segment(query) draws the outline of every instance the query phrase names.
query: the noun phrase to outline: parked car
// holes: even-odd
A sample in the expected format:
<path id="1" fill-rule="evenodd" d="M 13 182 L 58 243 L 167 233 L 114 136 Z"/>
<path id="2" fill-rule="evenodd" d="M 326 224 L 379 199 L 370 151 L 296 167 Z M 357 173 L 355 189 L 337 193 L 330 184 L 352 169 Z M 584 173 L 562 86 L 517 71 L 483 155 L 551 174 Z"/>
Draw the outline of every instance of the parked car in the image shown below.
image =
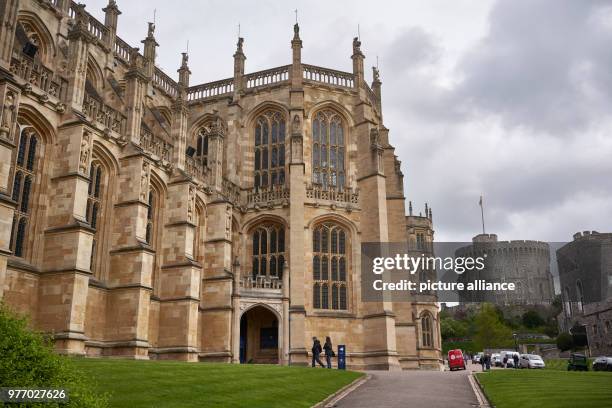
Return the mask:
<path id="1" fill-rule="evenodd" d="M 500 356 L 501 363 L 503 367 L 503 364 L 504 358 L 507 358 L 506 364 L 506 368 L 514 368 L 514 361 L 513 359 L 514 355 L 519 355 L 519 359 L 520 361 L 520 356 L 518 352 L 514 351 L 501 351 Z"/>
<path id="2" fill-rule="evenodd" d="M 526 368 L 530 369 L 539 368 L 545 368 L 545 364 L 543 360 L 539 355 L 531 354 L 522 354 L 519 358 L 519 368 Z"/>
<path id="3" fill-rule="evenodd" d="M 472 362 L 475 364 L 480 364 L 480 361 L 484 354 L 483 352 L 479 352 L 473 356 Z"/>
<path id="4" fill-rule="evenodd" d="M 567 371 L 588 371 L 588 362 L 586 357 L 584 354 L 576 353 L 571 353 L 568 362 Z"/>
<path id="5" fill-rule="evenodd" d="M 493 353 L 491 357 L 491 365 L 497 367 L 501 366 L 502 365 L 501 358 L 501 354 L 499 353 Z"/>
<path id="6" fill-rule="evenodd" d="M 610 357 L 600 356 L 595 359 L 592 364 L 592 367 L 594 371 L 612 371 L 612 357 Z"/>
<path id="7" fill-rule="evenodd" d="M 457 349 L 453 350 L 449 350 L 448 355 L 448 362 L 450 371 L 452 371 L 456 369 L 461 369 L 465 370 L 466 368 L 466 364 L 463 355 L 462 351 L 460 349 Z"/>

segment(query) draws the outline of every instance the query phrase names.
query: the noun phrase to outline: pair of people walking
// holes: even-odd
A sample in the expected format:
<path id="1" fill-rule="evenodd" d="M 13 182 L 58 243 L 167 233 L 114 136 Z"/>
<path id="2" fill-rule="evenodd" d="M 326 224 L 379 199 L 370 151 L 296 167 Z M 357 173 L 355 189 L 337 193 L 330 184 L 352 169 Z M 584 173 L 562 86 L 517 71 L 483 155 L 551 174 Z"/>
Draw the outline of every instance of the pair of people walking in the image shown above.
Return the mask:
<path id="1" fill-rule="evenodd" d="M 325 368 L 326 367 L 323 363 L 320 358 L 321 353 L 325 350 L 325 354 L 327 366 L 328 369 L 331 369 L 331 360 L 335 355 L 330 337 L 327 335 L 325 343 L 322 348 L 321 343 L 316 337 L 313 337 L 312 356 L 312 367 L 316 367 L 315 363 L 318 363 L 321 367 Z"/>

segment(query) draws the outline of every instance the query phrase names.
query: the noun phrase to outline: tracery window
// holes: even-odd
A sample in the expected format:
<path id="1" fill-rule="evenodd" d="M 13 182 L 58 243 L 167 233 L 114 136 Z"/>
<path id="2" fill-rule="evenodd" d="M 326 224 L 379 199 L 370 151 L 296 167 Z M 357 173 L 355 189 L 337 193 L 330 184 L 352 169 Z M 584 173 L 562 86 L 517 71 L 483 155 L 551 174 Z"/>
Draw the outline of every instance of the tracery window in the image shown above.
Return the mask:
<path id="1" fill-rule="evenodd" d="M 27 230 L 30 224 L 31 208 L 31 196 L 36 174 L 36 168 L 38 137 L 29 126 L 21 131 L 18 149 L 15 164 L 15 172 L 13 183 L 12 198 L 17 204 L 15 209 L 12 227 L 10 243 L 10 248 L 15 256 L 20 257 L 24 257 L 25 251 L 25 242 Z"/>
<path id="2" fill-rule="evenodd" d="M 333 111 L 329 110 L 325 110 L 317 113 L 314 118 L 312 126 L 313 152 L 313 183 L 319 185 L 324 189 L 341 190 L 344 188 L 346 175 L 345 166 L 345 133 L 342 121 L 339 115 Z"/>
<path id="3" fill-rule="evenodd" d="M 252 234 L 252 275 L 255 280 L 259 276 L 275 277 L 282 279 L 284 263 L 286 258 L 285 251 L 285 230 L 283 226 L 278 224 L 267 224 L 257 227 Z"/>
<path id="4" fill-rule="evenodd" d="M 422 342 L 422 347 L 433 347 L 433 331 L 432 318 L 430 314 L 426 312 L 422 315 L 421 320 Z"/>
<path id="5" fill-rule="evenodd" d="M 154 247 L 155 245 L 155 222 L 157 210 L 157 196 L 156 192 L 152 186 L 151 186 L 148 197 L 147 223 L 146 228 L 146 243 Z"/>
<path id="6" fill-rule="evenodd" d="M 269 186 L 284 185 L 285 181 L 285 143 L 286 125 L 284 116 L 280 112 L 274 111 L 267 111 L 257 118 L 255 124 L 255 134 L 254 185 L 256 189 L 260 188 L 265 188 Z"/>
<path id="7" fill-rule="evenodd" d="M 206 166 L 208 165 L 208 136 L 204 128 L 198 133 L 197 142 L 196 156 L 201 159 L 202 163 Z"/>
<path id="8" fill-rule="evenodd" d="M 96 256 L 99 239 L 99 232 L 98 223 L 102 206 L 101 197 L 102 196 L 101 192 L 103 175 L 103 171 L 100 163 L 93 162 L 90 168 L 89 178 L 88 195 L 86 210 L 86 218 L 91 227 L 95 231 L 92 243 L 92 248 L 90 262 L 90 270 L 94 273 Z"/>
<path id="9" fill-rule="evenodd" d="M 342 228 L 335 224 L 331 223 L 326 223 L 316 227 L 313 234 L 313 308 L 320 309 L 347 310 L 347 272 L 348 268 L 347 249 L 347 234 Z"/>

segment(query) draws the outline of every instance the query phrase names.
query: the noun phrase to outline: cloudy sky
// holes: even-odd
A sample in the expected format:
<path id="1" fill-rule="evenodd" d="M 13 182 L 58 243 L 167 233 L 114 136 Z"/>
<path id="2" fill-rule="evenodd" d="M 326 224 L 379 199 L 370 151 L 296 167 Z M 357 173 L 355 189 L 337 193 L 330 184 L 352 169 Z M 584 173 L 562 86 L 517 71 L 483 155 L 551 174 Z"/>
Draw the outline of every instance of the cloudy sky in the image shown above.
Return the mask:
<path id="1" fill-rule="evenodd" d="M 612 231 L 612 2 L 588 0 L 526 0 L 334 1 L 185 1 L 120 1 L 119 35 L 133 46 L 146 36 L 146 21 L 151 21 L 156 8 L 158 65 L 174 78 L 188 40 L 193 85 L 232 76 L 233 56 L 239 23 L 250 72 L 290 63 L 290 41 L 297 8 L 303 43 L 303 62 L 351 72 L 351 42 L 359 26 L 367 67 L 374 65 L 378 56 L 383 86 L 383 110 L 392 141 L 402 162 L 407 196 L 421 209 L 426 200 L 433 208 L 437 241 L 466 241 L 481 230 L 479 196 L 484 194 L 486 228 L 503 239 L 569 240 L 574 232 L 585 230 Z M 104 0 L 85 0 L 88 11 L 103 21 Z"/>

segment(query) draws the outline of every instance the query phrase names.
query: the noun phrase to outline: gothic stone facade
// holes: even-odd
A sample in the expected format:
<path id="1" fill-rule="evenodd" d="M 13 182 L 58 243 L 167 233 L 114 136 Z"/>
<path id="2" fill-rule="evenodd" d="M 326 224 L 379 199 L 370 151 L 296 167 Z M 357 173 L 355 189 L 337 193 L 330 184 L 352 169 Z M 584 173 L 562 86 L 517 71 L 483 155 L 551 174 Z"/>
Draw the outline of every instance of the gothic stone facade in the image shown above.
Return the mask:
<path id="1" fill-rule="evenodd" d="M 383 369 L 439 368 L 442 359 L 436 301 L 368 303 L 360 301 L 360 243 L 432 239 L 431 215 L 406 217 L 401 169 L 381 116 L 381 83 L 376 70 L 371 87 L 364 80 L 364 59 L 358 39 L 353 40 L 353 73 L 302 64 L 299 26 L 294 27 L 289 65 L 246 75 L 242 37 L 234 54 L 234 72 L 231 78 L 194 86 L 189 85 L 188 55 L 183 54 L 177 82 L 155 66 L 156 41 L 151 23 L 140 52 L 116 36 L 120 12 L 114 0 L 104 9 L 106 19 L 102 24 L 71 0 L 4 0 L 0 6 L 0 252 L 0 297 L 13 308 L 30 314 L 34 327 L 54 335 L 57 351 L 72 354 L 195 361 L 309 363 L 311 336 L 330 336 L 335 344 L 347 344 L 349 367 Z"/>

